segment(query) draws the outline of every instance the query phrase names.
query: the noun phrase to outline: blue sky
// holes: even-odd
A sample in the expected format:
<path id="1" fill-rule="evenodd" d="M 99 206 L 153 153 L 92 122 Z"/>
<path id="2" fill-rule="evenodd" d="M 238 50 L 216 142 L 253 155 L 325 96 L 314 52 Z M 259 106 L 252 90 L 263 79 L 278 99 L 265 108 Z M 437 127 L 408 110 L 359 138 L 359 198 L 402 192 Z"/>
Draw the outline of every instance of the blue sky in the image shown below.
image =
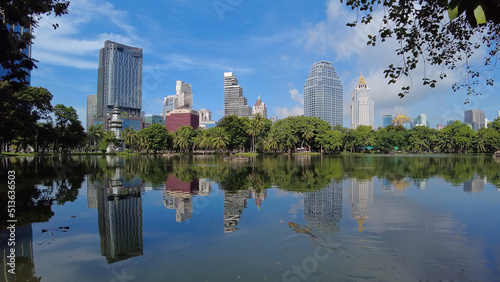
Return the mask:
<path id="1" fill-rule="evenodd" d="M 215 121 L 223 116 L 223 72 L 234 72 L 251 106 L 259 95 L 268 107 L 268 116 L 284 117 L 303 114 L 303 88 L 311 64 L 323 60 L 331 61 L 336 68 L 344 87 L 344 126 L 350 127 L 350 102 L 352 93 L 361 73 L 365 77 L 375 102 L 375 126 L 381 126 L 383 113 L 405 113 L 413 119 L 422 112 L 427 115 L 432 127 L 451 119 L 463 120 L 463 110 L 482 109 L 488 119 L 493 120 L 500 109 L 499 78 L 495 87 L 478 86 L 483 95 L 469 98 L 469 104 L 463 105 L 467 95 L 463 92 L 453 92 L 450 85 L 459 78 L 459 71 L 452 72 L 433 89 L 421 85 L 423 66 L 413 73 L 413 88 L 411 93 L 401 100 L 397 95 L 401 86 L 410 79 L 402 79 L 398 85 L 388 85 L 382 72 L 388 65 L 401 61 L 395 54 L 396 42 L 389 42 L 372 47 L 366 45 L 366 37 L 378 29 L 377 21 L 371 26 L 345 27 L 346 23 L 356 19 L 356 14 L 341 4 L 339 0 L 315 1 L 293 0 L 288 1 L 236 0 L 188 0 L 152 1 L 118 1 L 72 0 L 68 15 L 59 18 L 45 17 L 35 31 L 35 39 L 31 55 L 39 61 L 37 70 L 32 71 L 32 85 L 45 87 L 54 94 L 53 105 L 60 103 L 76 108 L 84 126 L 86 115 L 86 95 L 96 94 L 97 82 L 98 50 L 109 40 L 144 49 L 143 72 L 143 109 L 148 114 L 160 114 L 163 96 L 175 94 L 175 83 L 177 79 L 192 84 L 194 109 L 209 108 Z M 427 67 L 427 73 L 437 73 L 443 69 Z M 483 50 L 471 60 L 478 63 Z M 61 28 L 54 30 L 50 25 L 57 22 Z"/>

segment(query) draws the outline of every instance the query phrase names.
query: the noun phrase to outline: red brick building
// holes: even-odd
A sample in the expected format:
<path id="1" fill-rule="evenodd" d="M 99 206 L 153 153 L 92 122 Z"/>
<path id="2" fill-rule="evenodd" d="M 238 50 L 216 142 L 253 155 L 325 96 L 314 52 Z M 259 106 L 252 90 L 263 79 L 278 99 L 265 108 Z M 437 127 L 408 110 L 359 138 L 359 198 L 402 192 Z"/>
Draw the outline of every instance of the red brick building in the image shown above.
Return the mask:
<path id="1" fill-rule="evenodd" d="M 190 126 L 194 129 L 197 129 L 199 126 L 199 116 L 198 112 L 190 109 L 176 109 L 166 114 L 165 119 L 165 127 L 170 133 L 174 132 L 178 129 L 183 126 Z"/>

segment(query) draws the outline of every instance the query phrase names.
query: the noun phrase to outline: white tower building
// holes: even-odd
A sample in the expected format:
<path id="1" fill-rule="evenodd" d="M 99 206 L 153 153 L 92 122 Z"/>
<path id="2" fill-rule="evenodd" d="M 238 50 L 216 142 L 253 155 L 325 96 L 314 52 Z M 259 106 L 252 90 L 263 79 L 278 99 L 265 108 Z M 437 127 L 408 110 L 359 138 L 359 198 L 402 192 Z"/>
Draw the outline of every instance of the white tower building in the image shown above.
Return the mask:
<path id="1" fill-rule="evenodd" d="M 370 98 L 370 89 L 362 75 L 361 75 L 357 85 L 353 92 L 352 97 L 352 101 L 350 106 L 351 110 L 351 129 L 356 129 L 359 125 L 374 126 L 374 102 Z"/>

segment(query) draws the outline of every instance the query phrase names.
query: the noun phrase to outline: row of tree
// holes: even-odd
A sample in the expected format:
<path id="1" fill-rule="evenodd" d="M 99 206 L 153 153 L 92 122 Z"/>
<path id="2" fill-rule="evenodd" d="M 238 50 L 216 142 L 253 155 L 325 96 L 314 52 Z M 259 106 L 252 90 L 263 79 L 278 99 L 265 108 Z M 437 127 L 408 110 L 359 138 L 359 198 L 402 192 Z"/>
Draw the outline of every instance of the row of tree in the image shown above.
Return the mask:
<path id="1" fill-rule="evenodd" d="M 155 124 L 140 131 L 127 128 L 122 132 L 123 141 L 128 150 L 135 151 L 148 151 L 152 152 L 167 151 L 187 152 L 200 151 L 296 152 L 305 151 L 333 153 L 344 152 L 355 152 L 371 150 L 387 153 L 393 151 L 401 151 L 415 153 L 435 152 L 440 153 L 466 153 L 470 152 L 485 153 L 492 153 L 500 148 L 500 119 L 496 119 L 488 128 L 483 128 L 476 132 L 466 124 L 456 121 L 440 130 L 419 126 L 409 130 L 400 125 L 396 126 L 392 125 L 375 130 L 368 126 L 360 126 L 355 129 L 349 129 L 337 126 L 332 129 L 328 123 L 318 118 L 299 116 L 288 117 L 273 124 L 270 120 L 259 116 L 252 119 L 233 116 L 226 116 L 219 121 L 216 127 L 205 130 L 201 129 L 194 130 L 189 126 L 183 126 L 171 135 L 161 124 Z M 117 141 L 110 132 L 105 132 L 102 126 L 91 126 L 88 132 L 89 148 L 93 150 L 103 150 L 110 144 Z"/>
<path id="2" fill-rule="evenodd" d="M 106 131 L 102 125 L 92 126 L 85 133 L 75 109 L 60 104 L 53 107 L 51 103 L 52 95 L 47 89 L 39 87 L 24 87 L 18 91 L 10 90 L 8 81 L 0 84 L 0 90 L 5 93 L 4 98 L 0 103 L 0 143 L 6 144 L 17 151 L 25 150 L 29 147 L 36 152 L 105 151 L 109 145 L 120 146 L 124 145 L 132 152 L 146 152 L 175 151 L 179 152 L 210 151 L 290 152 L 307 151 L 334 153 L 373 150 L 381 152 L 401 151 L 415 153 L 433 152 L 450 153 L 465 153 L 469 152 L 490 153 L 500 149 L 500 117 L 489 124 L 488 128 L 481 128 L 477 133 L 466 124 L 456 121 L 440 130 L 419 126 L 409 130 L 400 125 L 374 129 L 368 126 L 360 126 L 355 129 L 349 129 L 338 126 L 331 128 L 330 124 L 318 118 L 299 116 L 288 117 L 275 123 L 259 115 L 252 119 L 233 116 L 227 116 L 219 120 L 216 127 L 205 130 L 184 126 L 171 134 L 161 124 L 155 124 L 139 131 L 126 127 L 122 132 L 122 140 L 118 140 L 111 131 Z"/>

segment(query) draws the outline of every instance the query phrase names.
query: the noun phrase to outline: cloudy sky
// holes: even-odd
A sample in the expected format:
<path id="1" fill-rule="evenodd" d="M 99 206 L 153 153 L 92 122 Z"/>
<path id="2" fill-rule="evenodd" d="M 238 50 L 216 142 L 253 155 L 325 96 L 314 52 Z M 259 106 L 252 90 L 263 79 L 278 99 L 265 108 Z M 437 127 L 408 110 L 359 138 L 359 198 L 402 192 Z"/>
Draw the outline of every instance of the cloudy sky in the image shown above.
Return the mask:
<path id="1" fill-rule="evenodd" d="M 366 37 L 378 29 L 377 21 L 371 26 L 346 27 L 346 23 L 356 19 L 356 14 L 341 4 L 339 0 L 315 1 L 293 0 L 288 1 L 238 0 L 188 0 L 150 1 L 119 1 L 71 0 L 69 14 L 59 18 L 45 17 L 35 31 L 36 38 L 31 55 L 39 61 L 37 70 L 32 71 L 32 85 L 46 87 L 54 94 L 53 105 L 60 103 L 76 108 L 85 126 L 86 95 L 96 94 L 97 82 L 98 50 L 109 40 L 144 49 L 143 74 L 143 109 L 148 114 L 160 114 L 163 96 L 175 94 L 175 83 L 177 79 L 192 84 L 194 109 L 209 108 L 215 121 L 223 116 L 223 72 L 234 72 L 250 104 L 254 104 L 259 94 L 268 107 L 268 116 L 284 117 L 303 114 L 303 87 L 311 65 L 321 60 L 332 61 L 341 79 L 344 90 L 344 126 L 350 127 L 349 107 L 353 90 L 361 74 L 365 77 L 375 102 L 375 127 L 382 125 L 382 114 L 405 113 L 413 118 L 422 113 L 427 115 L 432 127 L 451 119 L 463 120 L 463 110 L 482 109 L 490 120 L 495 119 L 500 108 L 500 94 L 497 87 L 478 86 L 483 95 L 469 98 L 469 104 L 463 104 L 467 97 L 466 92 L 452 92 L 451 85 L 459 78 L 460 72 L 449 72 L 446 80 L 440 81 L 435 89 L 421 86 L 423 67 L 413 73 L 413 90 L 403 99 L 398 98 L 399 88 L 410 80 L 403 81 L 398 85 L 387 85 L 383 71 L 389 64 L 399 62 L 394 50 L 398 44 L 389 42 L 372 47 L 366 45 Z M 54 30 L 51 24 L 58 22 L 60 29 Z M 426 72 L 431 73 L 436 69 L 428 68 Z"/>

